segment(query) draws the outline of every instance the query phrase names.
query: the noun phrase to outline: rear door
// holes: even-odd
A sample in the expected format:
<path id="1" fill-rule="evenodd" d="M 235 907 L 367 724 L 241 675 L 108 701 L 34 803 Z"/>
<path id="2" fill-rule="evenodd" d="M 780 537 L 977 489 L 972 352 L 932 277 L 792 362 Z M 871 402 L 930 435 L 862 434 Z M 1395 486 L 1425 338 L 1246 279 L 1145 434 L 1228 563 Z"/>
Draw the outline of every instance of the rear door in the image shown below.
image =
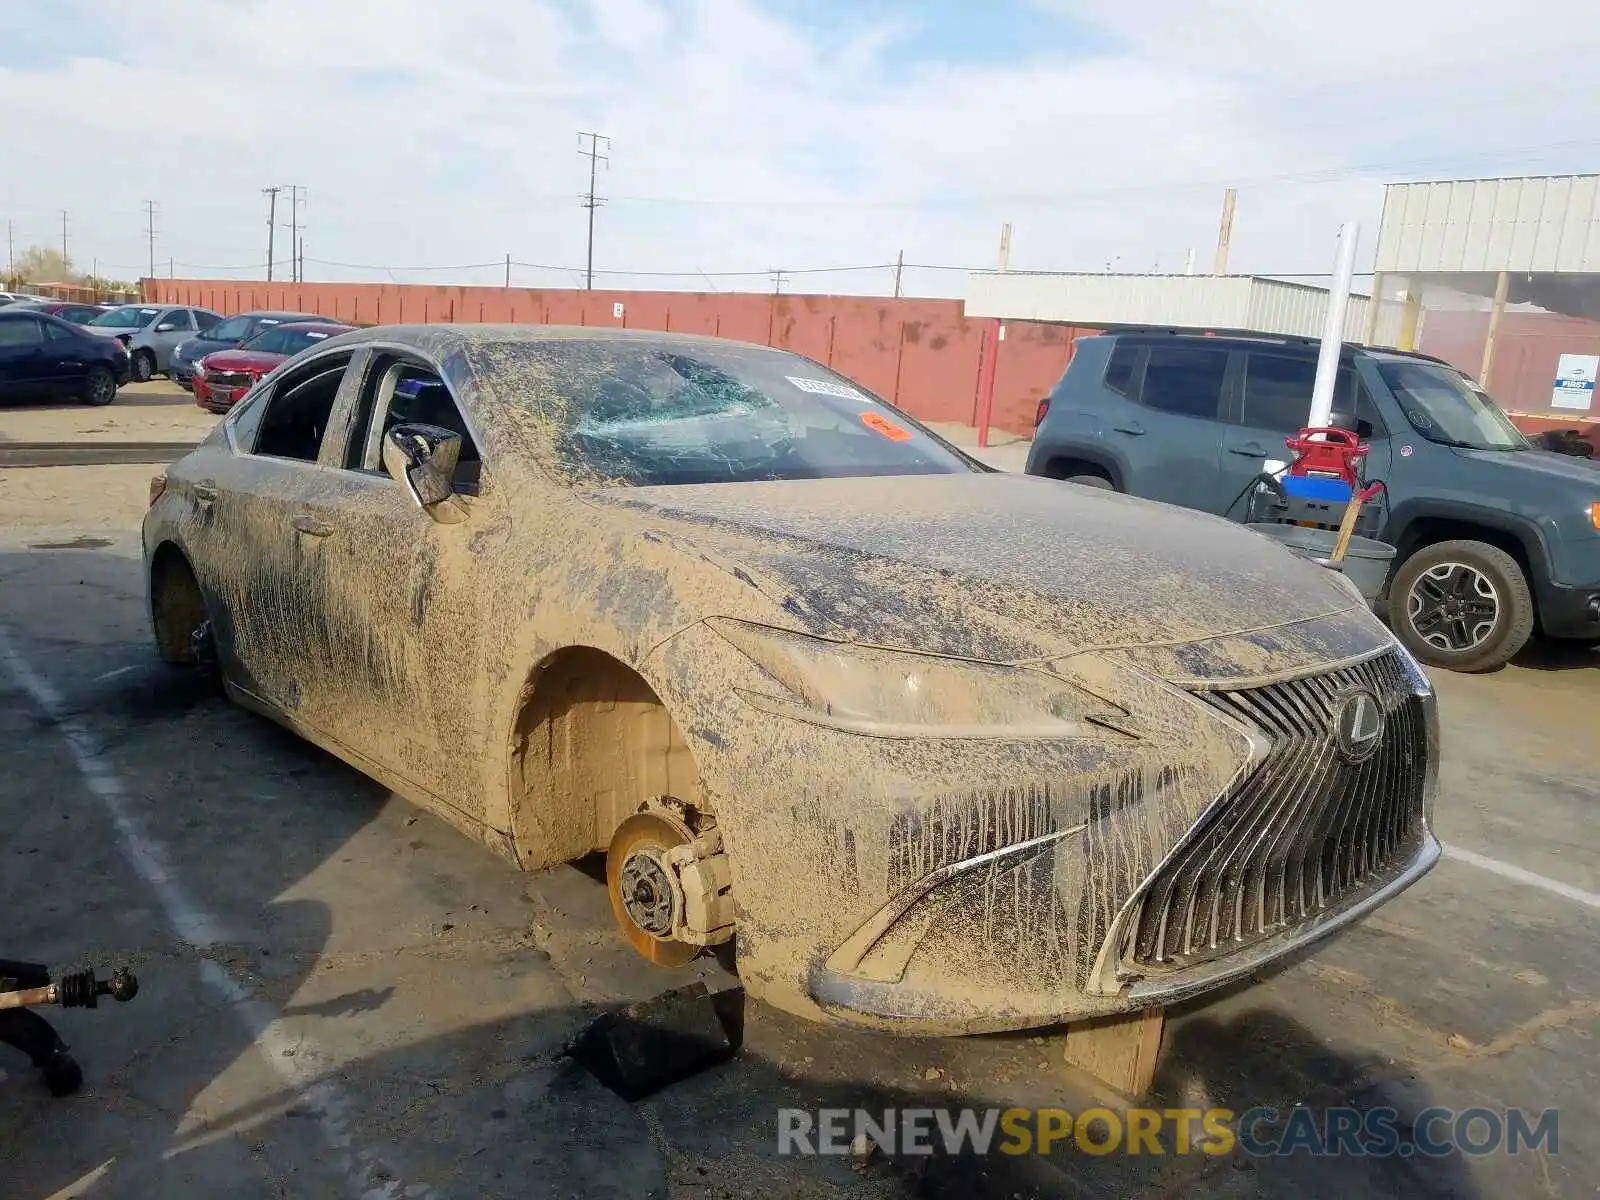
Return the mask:
<path id="1" fill-rule="evenodd" d="M 47 375 L 44 387 L 54 398 L 80 393 L 92 361 L 101 361 L 97 355 L 91 360 L 91 347 L 87 340 L 90 335 L 78 333 L 60 321 L 44 319 L 41 323 L 45 337 L 43 364 Z"/>
<path id="2" fill-rule="evenodd" d="M 340 677 L 363 664 L 332 662 L 330 623 L 360 620 L 356 611 L 327 612 L 324 606 L 330 551 L 323 527 L 307 520 L 307 509 L 337 484 L 338 468 L 325 459 L 337 437 L 326 436 L 344 380 L 359 352 L 346 350 L 316 356 L 258 390 L 227 419 L 231 452 L 197 456 L 198 477 L 183 484 L 193 492 L 197 514 L 187 535 L 202 584 L 220 601 L 218 648 L 231 677 L 251 695 L 308 726 L 326 732 L 340 703 Z"/>
<path id="3" fill-rule="evenodd" d="M 1227 505 L 1217 463 L 1226 397 L 1232 382 L 1230 351 L 1224 346 L 1209 346 L 1177 341 L 1154 341 L 1141 345 L 1135 361 L 1123 352 L 1139 343 L 1124 341 L 1113 355 L 1105 384 L 1115 390 L 1126 386 L 1126 395 L 1137 402 L 1114 421 L 1107 432 L 1108 439 L 1119 443 L 1129 465 L 1124 487 L 1134 495 L 1218 513 Z"/>
<path id="4" fill-rule="evenodd" d="M 155 353 L 157 370 L 165 370 L 169 367 L 173 349 L 195 333 L 195 321 L 188 308 L 175 308 L 162 313 L 148 335 L 148 341 Z"/>
<path id="5" fill-rule="evenodd" d="M 1284 441 L 1307 425 L 1316 371 L 1315 356 L 1274 350 L 1244 352 L 1238 399 L 1223 439 L 1220 468 L 1229 496 L 1227 515 L 1239 520 L 1245 518 L 1251 481 L 1263 472 L 1278 473 L 1292 457 Z M 1384 478 L 1391 464 L 1388 434 L 1362 382 L 1348 363 L 1339 367 L 1330 424 L 1358 432 L 1369 446 L 1365 477 L 1370 480 Z"/>

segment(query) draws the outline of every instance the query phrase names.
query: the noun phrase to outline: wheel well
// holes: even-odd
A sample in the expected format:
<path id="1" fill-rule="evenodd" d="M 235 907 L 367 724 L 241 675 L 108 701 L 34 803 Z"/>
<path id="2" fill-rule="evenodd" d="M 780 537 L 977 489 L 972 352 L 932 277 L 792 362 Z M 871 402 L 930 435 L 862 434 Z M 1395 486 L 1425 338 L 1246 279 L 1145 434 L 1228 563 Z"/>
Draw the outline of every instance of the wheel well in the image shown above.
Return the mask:
<path id="1" fill-rule="evenodd" d="M 1397 545 L 1395 564 L 1396 569 L 1419 550 L 1443 542 L 1457 540 L 1475 540 L 1494 546 L 1509 554 L 1518 564 L 1529 584 L 1537 612 L 1537 594 L 1533 587 L 1534 575 L 1526 545 L 1514 533 L 1459 518 L 1426 517 L 1420 518 L 1408 525 Z"/>
<path id="2" fill-rule="evenodd" d="M 1094 475 L 1105 479 L 1120 489 L 1120 485 L 1111 471 L 1103 465 L 1092 460 L 1066 455 L 1057 455 L 1047 461 L 1044 472 L 1049 478 L 1064 479 L 1076 475 Z"/>
<path id="3" fill-rule="evenodd" d="M 705 804 L 698 768 L 683 734 L 656 693 L 636 671 L 605 652 L 589 647 L 571 647 L 553 654 L 531 673 L 524 689 L 512 735 L 512 822 L 518 860 L 529 871 L 569 861 L 606 847 L 617 827 L 648 799 L 667 794 L 698 808 Z"/>
<path id="4" fill-rule="evenodd" d="M 165 542 L 158 547 L 152 559 L 149 587 L 152 625 L 161 657 L 168 663 L 188 663 L 196 661 L 191 635 L 206 619 L 204 599 L 196 577 L 185 555 L 173 543 Z"/>

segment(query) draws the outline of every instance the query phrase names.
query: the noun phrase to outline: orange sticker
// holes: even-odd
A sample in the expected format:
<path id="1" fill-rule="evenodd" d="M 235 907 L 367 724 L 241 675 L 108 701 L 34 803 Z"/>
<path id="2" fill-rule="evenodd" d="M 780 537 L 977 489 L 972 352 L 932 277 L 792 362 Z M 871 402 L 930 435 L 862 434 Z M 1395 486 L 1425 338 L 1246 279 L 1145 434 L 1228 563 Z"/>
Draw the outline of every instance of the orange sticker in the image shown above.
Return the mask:
<path id="1" fill-rule="evenodd" d="M 860 418 L 863 424 L 891 441 L 902 442 L 911 440 L 913 434 L 874 411 L 864 411 Z"/>

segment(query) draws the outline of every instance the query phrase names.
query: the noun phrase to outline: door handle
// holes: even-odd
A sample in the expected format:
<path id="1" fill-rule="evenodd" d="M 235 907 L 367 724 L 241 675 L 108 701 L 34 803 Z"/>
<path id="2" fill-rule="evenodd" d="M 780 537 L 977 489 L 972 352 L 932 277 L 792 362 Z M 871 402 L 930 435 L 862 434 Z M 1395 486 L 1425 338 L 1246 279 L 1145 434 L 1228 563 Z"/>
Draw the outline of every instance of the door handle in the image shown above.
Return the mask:
<path id="1" fill-rule="evenodd" d="M 299 532 L 316 537 L 325 537 L 330 535 L 334 532 L 334 528 L 331 524 L 309 516 L 302 515 L 292 519 L 293 528 Z"/>
<path id="2" fill-rule="evenodd" d="M 1118 432 L 1134 436 L 1141 436 L 1146 432 L 1142 425 L 1136 421 L 1131 421 L 1126 424 L 1113 425 L 1113 429 Z"/>
<path id="3" fill-rule="evenodd" d="M 1252 442 L 1241 445 L 1229 447 L 1229 452 L 1240 455 L 1257 458 L 1265 458 L 1267 453 L 1266 449 L 1257 443 Z"/>
<path id="4" fill-rule="evenodd" d="M 208 482 L 194 484 L 192 491 L 196 499 L 206 505 L 212 502 L 218 497 L 218 489 L 212 484 Z"/>

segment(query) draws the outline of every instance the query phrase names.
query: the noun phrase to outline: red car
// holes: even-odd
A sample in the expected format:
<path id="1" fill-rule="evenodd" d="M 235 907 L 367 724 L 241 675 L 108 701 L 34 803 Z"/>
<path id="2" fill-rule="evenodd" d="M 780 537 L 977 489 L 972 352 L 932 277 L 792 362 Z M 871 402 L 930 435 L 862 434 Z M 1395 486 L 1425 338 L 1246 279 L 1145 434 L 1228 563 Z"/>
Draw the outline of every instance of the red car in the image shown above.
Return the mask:
<path id="1" fill-rule="evenodd" d="M 215 413 L 225 413 L 261 378 L 290 357 L 329 338 L 351 331 L 356 327 L 337 323 L 304 321 L 271 326 L 240 346 L 207 355 L 196 364 L 193 379 L 195 400 L 199 407 Z"/>

